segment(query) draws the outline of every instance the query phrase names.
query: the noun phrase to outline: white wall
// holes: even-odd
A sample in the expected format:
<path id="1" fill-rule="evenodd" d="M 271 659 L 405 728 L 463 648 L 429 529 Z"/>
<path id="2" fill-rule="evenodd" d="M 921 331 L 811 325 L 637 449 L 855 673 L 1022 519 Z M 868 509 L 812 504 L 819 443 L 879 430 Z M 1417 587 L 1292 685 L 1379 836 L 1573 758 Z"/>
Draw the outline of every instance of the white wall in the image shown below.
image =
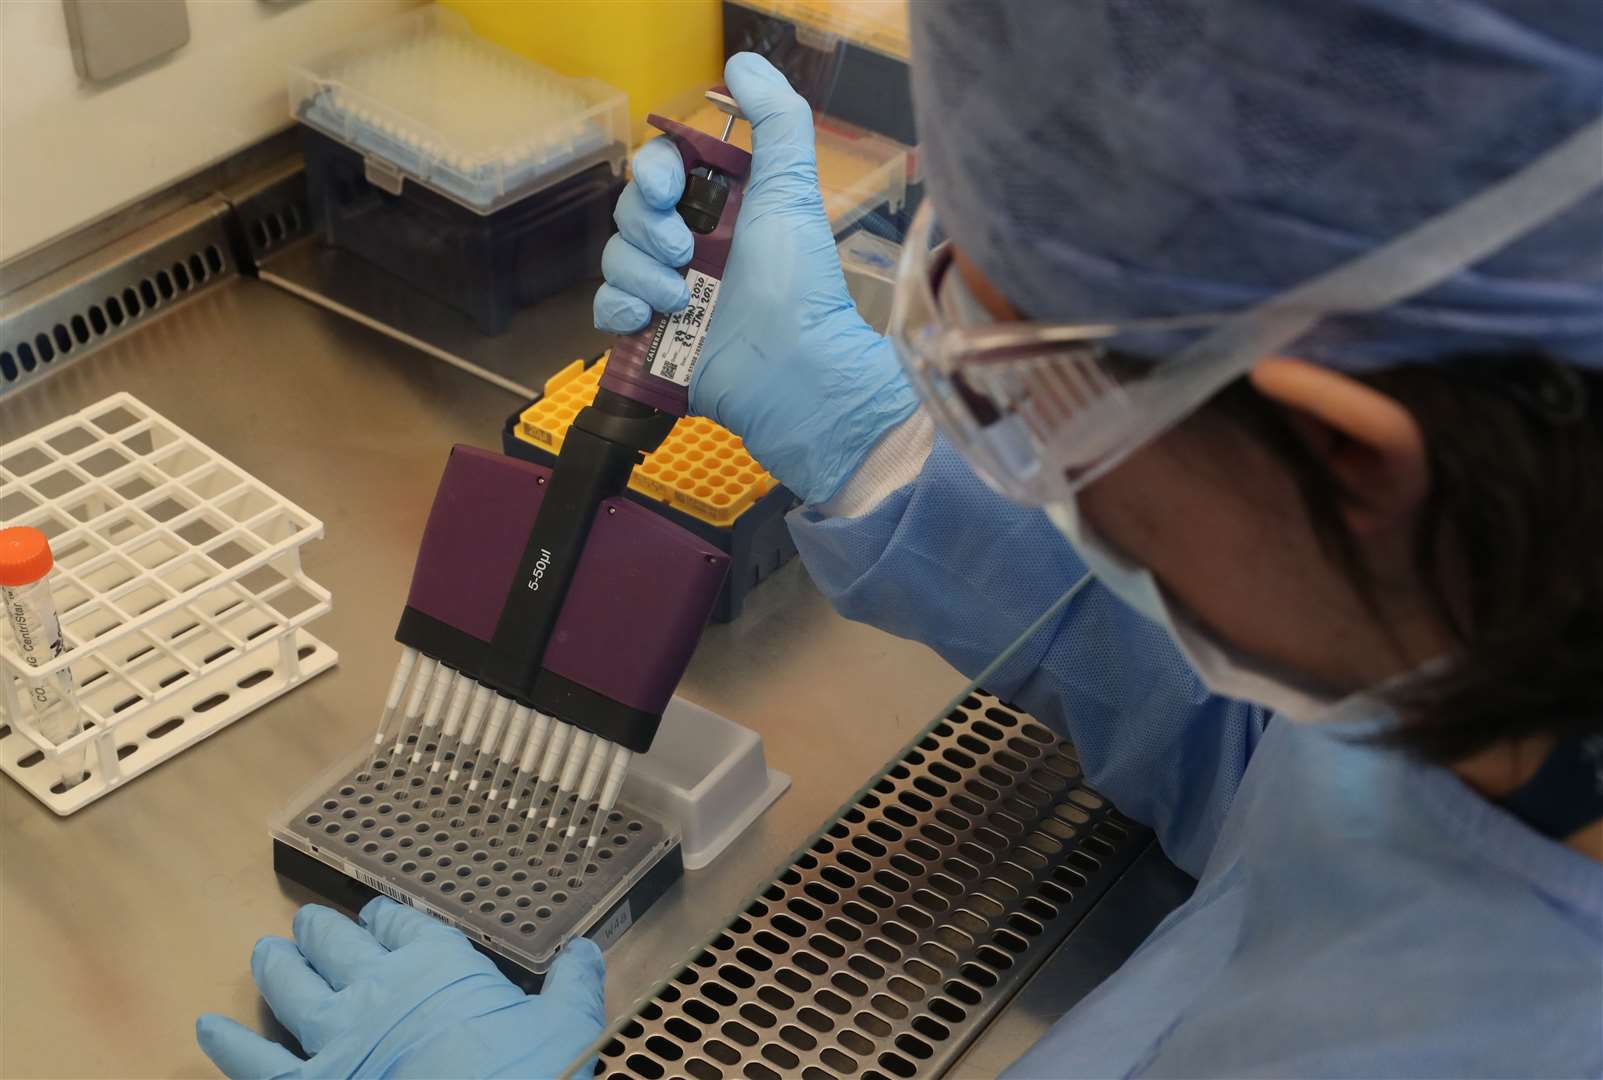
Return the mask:
<path id="1" fill-rule="evenodd" d="M 288 123 L 285 83 L 288 65 L 333 49 L 347 36 L 416 2 L 412 0 L 188 0 L 190 42 L 155 65 L 105 86 L 81 81 L 74 70 L 63 11 L 58 0 L 0 0 L 0 262 L 131 202 L 262 138 Z"/>

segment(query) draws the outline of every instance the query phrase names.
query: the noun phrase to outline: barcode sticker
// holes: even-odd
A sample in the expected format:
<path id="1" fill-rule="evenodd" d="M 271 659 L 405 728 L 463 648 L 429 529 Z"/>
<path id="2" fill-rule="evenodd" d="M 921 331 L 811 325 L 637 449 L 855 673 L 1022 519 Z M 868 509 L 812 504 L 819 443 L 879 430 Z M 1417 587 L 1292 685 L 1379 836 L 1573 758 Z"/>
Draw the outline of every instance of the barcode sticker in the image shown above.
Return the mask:
<path id="1" fill-rule="evenodd" d="M 362 883 L 407 906 L 411 907 L 415 906 L 412 899 L 393 884 L 375 876 L 359 867 L 347 863 L 345 867 L 346 871 Z"/>
<path id="2" fill-rule="evenodd" d="M 693 268 L 687 273 L 686 282 L 690 289 L 691 298 L 687 306 L 660 323 L 647 356 L 646 365 L 649 374 L 688 388 L 702 348 L 712 316 L 720 286 L 720 280 Z"/>

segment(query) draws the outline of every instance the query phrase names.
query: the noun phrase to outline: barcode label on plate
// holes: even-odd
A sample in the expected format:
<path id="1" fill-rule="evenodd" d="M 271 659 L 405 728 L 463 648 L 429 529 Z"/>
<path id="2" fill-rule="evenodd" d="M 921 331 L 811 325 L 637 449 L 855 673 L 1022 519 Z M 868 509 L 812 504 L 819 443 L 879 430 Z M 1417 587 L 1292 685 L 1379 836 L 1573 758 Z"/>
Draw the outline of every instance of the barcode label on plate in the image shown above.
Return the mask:
<path id="1" fill-rule="evenodd" d="M 687 307 L 660 322 L 647 355 L 646 368 L 651 375 L 687 387 L 699 358 L 714 309 L 720 286 L 720 280 L 693 268 L 687 273 L 686 280 L 691 296 Z"/>
<path id="2" fill-rule="evenodd" d="M 627 897 L 608 918 L 588 935 L 601 950 L 607 950 L 632 924 L 632 909 Z"/>
<path id="3" fill-rule="evenodd" d="M 392 884 L 356 866 L 347 864 L 346 870 L 360 882 L 409 907 L 415 906 L 412 899 Z"/>

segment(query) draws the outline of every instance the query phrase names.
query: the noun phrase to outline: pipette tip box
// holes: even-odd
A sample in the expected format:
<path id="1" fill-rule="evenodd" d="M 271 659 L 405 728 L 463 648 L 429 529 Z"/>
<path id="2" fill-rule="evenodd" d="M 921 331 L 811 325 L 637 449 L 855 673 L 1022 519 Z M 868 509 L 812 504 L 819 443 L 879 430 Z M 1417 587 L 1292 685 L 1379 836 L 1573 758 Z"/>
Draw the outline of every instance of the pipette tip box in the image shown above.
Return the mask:
<path id="1" fill-rule="evenodd" d="M 595 272 L 611 227 L 610 214 L 622 186 L 628 136 L 627 96 L 595 79 L 567 78 L 474 35 L 460 15 L 432 6 L 388 21 L 342 50 L 289 74 L 290 114 L 302 125 L 308 188 L 314 221 L 326 242 L 355 254 L 470 315 L 487 335 L 501 332 L 516 310 Z"/>
<path id="2" fill-rule="evenodd" d="M 730 574 L 714 606 L 712 621 L 726 623 L 739 616 L 749 592 L 797 554 L 784 515 L 799 503 L 795 496 L 752 460 L 738 438 L 705 418 L 682 418 L 666 441 L 634 471 L 626 496 L 715 545 L 730 557 Z M 579 410 L 592 401 L 606 361 L 606 356 L 595 362 L 576 360 L 547 380 L 542 395 L 510 416 L 502 428 L 503 451 L 510 456 L 548 466 L 554 465 L 568 427 Z"/>

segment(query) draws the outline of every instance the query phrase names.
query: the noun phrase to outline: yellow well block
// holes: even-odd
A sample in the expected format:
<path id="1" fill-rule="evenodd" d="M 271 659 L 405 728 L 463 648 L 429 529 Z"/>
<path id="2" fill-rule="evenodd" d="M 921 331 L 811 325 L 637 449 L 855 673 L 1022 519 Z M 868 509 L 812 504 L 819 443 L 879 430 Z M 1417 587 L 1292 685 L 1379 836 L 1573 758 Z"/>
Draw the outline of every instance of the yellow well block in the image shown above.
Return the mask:
<path id="1" fill-rule="evenodd" d="M 740 439 L 706 418 L 680 418 L 663 444 L 632 472 L 630 488 L 711 524 L 725 528 L 776 485 L 774 477 L 753 460 Z M 555 454 L 559 453 L 567 431 L 578 411 L 593 401 L 607 357 L 590 366 L 578 359 L 547 380 L 542 398 L 524 410 L 514 431 L 518 438 Z"/>

